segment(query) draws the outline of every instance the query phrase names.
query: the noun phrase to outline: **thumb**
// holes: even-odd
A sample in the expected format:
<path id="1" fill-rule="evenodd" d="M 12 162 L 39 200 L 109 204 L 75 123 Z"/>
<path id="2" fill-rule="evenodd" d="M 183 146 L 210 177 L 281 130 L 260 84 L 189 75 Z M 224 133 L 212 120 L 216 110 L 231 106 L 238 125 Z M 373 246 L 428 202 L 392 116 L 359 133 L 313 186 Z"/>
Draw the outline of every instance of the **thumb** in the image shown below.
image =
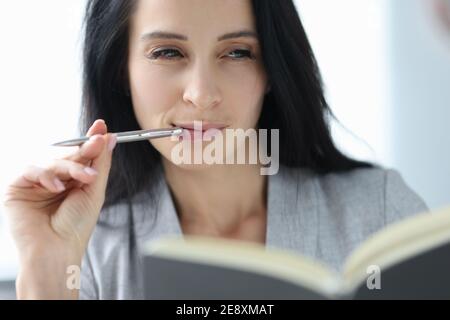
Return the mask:
<path id="1" fill-rule="evenodd" d="M 97 158 L 92 161 L 91 167 L 98 172 L 97 178 L 90 184 L 86 186 L 86 191 L 94 197 L 94 199 L 103 199 L 105 195 L 110 170 L 111 166 L 112 158 L 113 151 L 117 143 L 117 134 L 108 134 L 102 138 L 105 139 L 104 147 L 102 151 Z"/>

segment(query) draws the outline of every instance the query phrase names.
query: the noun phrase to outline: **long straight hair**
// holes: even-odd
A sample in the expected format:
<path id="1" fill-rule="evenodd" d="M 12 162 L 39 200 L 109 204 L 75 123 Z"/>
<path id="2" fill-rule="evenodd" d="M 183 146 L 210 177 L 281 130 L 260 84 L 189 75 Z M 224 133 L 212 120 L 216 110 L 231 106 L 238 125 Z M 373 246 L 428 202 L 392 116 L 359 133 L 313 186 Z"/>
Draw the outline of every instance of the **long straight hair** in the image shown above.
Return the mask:
<path id="1" fill-rule="evenodd" d="M 294 3 L 290 0 L 253 0 L 251 1 L 261 48 L 263 61 L 271 87 L 270 91 L 265 97 L 258 125 L 261 129 L 280 129 L 280 164 L 290 167 L 307 168 L 319 174 L 350 171 L 356 168 L 371 167 L 372 164 L 351 159 L 338 150 L 331 137 L 329 122 L 333 116 L 324 96 L 323 84 L 317 63 Z M 85 19 L 85 30 L 83 60 L 83 102 L 80 123 L 80 131 L 85 133 L 93 122 L 100 118 L 106 121 L 109 132 L 138 130 L 140 128 L 135 116 L 128 90 L 127 68 L 130 21 L 136 1 L 130 0 L 88 0 Z M 157 178 L 161 172 L 161 154 L 149 143 L 145 141 L 119 145 L 115 150 L 106 194 L 105 207 L 129 199 L 141 191 L 146 190 L 152 198 Z"/>

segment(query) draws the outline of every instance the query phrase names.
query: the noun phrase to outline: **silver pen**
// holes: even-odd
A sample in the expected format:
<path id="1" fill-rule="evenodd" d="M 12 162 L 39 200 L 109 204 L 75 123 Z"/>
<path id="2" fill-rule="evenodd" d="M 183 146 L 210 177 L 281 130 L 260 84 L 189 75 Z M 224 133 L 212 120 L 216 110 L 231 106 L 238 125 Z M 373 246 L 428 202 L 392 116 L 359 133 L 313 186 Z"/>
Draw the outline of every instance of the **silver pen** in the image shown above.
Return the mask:
<path id="1" fill-rule="evenodd" d="M 161 129 L 144 130 L 123 132 L 117 133 L 117 143 L 123 143 L 130 142 L 139 141 L 158 138 L 177 136 L 181 135 L 183 132 L 183 128 L 165 128 Z M 68 140 L 52 144 L 52 146 L 79 146 L 88 141 L 91 137 L 82 137 L 76 139 Z"/>

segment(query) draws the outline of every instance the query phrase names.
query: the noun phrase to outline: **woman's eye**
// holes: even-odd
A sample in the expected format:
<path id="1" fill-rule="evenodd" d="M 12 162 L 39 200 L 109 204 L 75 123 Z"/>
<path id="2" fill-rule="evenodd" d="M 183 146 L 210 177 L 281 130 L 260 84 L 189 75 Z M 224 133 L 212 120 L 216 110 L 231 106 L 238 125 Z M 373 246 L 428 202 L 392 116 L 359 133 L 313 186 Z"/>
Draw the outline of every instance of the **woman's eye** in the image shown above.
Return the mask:
<path id="1" fill-rule="evenodd" d="M 181 55 L 178 50 L 172 49 L 164 49 L 162 50 L 156 51 L 150 54 L 149 57 L 150 59 L 154 59 L 155 60 L 160 58 L 161 56 L 162 58 L 163 59 L 172 60 L 177 57 L 181 57 Z"/>
<path id="2" fill-rule="evenodd" d="M 233 56 L 230 58 L 237 60 L 243 60 L 248 58 L 249 59 L 253 59 L 253 57 L 251 51 L 243 49 L 238 49 L 231 52 L 229 54 Z"/>
<path id="3" fill-rule="evenodd" d="M 174 49 L 163 49 L 161 50 L 155 51 L 149 55 L 149 58 L 153 60 L 161 59 L 166 60 L 174 60 L 178 58 L 182 58 L 182 56 L 178 50 Z M 239 49 L 232 51 L 229 53 L 229 57 L 234 60 L 238 60 L 253 59 L 253 55 L 252 55 L 251 51 L 243 49 Z"/>

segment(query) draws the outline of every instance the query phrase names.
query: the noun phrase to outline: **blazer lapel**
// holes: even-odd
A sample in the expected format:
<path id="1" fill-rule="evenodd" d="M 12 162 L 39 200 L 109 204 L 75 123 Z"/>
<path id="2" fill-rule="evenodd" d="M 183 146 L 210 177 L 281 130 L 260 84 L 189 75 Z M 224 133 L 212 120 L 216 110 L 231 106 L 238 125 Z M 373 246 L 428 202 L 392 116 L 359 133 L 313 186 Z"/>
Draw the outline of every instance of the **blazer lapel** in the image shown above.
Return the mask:
<path id="1" fill-rule="evenodd" d="M 315 257 L 317 253 L 319 217 L 317 210 L 317 203 L 315 186 L 310 174 L 306 171 L 296 168 L 289 168 L 281 165 L 278 173 L 268 177 L 268 200 L 267 209 L 268 218 L 267 227 L 266 246 L 281 249 L 291 250 L 311 257 Z"/>

